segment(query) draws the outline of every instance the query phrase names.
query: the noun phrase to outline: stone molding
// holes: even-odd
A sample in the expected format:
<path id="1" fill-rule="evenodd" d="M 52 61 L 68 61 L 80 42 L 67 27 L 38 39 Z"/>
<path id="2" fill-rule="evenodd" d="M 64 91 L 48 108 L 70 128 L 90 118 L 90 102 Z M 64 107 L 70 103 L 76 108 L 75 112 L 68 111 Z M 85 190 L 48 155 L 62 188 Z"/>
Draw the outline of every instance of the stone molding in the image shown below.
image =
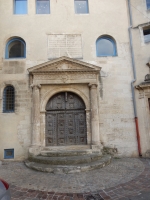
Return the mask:
<path id="1" fill-rule="evenodd" d="M 135 87 L 139 92 L 139 99 L 141 99 L 145 97 L 150 98 L 150 82 L 144 82 L 139 85 L 135 86 Z"/>
<path id="2" fill-rule="evenodd" d="M 150 90 L 150 82 L 148 83 L 143 82 L 145 83 L 141 84 L 138 85 L 134 87 L 137 88 L 135 89 L 141 90 L 149 88 Z"/>
<path id="3" fill-rule="evenodd" d="M 90 83 L 89 85 L 90 89 L 96 89 L 98 85 L 99 84 L 94 83 Z"/>

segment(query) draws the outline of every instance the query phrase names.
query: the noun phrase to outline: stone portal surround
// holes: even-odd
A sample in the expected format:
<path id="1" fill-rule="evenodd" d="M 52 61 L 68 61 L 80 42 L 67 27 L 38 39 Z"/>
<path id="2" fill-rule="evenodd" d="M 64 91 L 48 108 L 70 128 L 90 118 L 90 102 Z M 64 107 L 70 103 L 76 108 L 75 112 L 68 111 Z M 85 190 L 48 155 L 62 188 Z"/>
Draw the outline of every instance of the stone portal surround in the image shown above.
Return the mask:
<path id="1" fill-rule="evenodd" d="M 57 59 L 56 59 L 28 69 L 29 73 L 30 81 L 30 85 L 32 89 L 32 100 L 33 104 L 32 111 L 32 131 L 31 133 L 32 137 L 31 148 L 40 148 L 45 147 L 45 121 L 46 105 L 49 99 L 54 95 L 60 92 L 72 92 L 76 94 L 84 101 L 86 108 L 87 139 L 87 144 L 90 145 L 93 151 L 100 151 L 102 147 L 100 143 L 99 120 L 99 77 L 101 68 L 84 62 L 66 57 L 62 57 Z M 44 91 L 44 87 L 46 88 Z"/>
<path id="2" fill-rule="evenodd" d="M 94 150 L 98 150 L 100 146 L 99 129 L 99 117 L 98 108 L 97 89 L 97 84 L 93 83 L 95 84 L 90 83 L 92 84 L 89 84 L 90 96 L 91 101 L 90 104 L 91 104 L 90 106 L 86 105 L 86 107 L 91 107 L 91 113 L 90 110 L 86 109 L 87 128 L 87 135 L 90 131 L 92 136 L 91 138 L 91 141 L 88 141 L 88 144 L 92 144 L 92 146 Z M 33 89 L 33 93 L 32 97 L 33 99 L 32 118 L 32 146 L 41 146 L 40 126 L 40 93 L 41 85 L 31 85 L 32 89 Z M 60 90 L 59 88 L 59 92 L 63 91 L 65 89 Z M 72 90 L 68 89 L 66 90 L 72 92 Z M 46 103 L 48 102 L 45 102 L 45 106 L 46 108 Z M 52 93 L 51 96 L 53 96 Z M 50 98 L 51 97 L 47 98 L 50 99 Z M 90 121 L 91 119 L 91 123 Z M 91 132 L 90 130 L 91 128 Z M 43 115 L 43 112 L 42 113 Z M 45 141 L 44 142 L 45 144 Z"/>
<path id="3" fill-rule="evenodd" d="M 77 89 L 74 87 L 68 87 L 68 85 L 63 85 L 62 83 L 61 87 L 58 87 L 54 89 L 49 90 L 45 93 L 41 99 L 40 109 L 41 117 L 43 122 L 41 126 L 42 130 L 41 132 L 43 132 L 42 137 L 44 138 L 42 143 L 40 144 L 43 146 L 45 146 L 45 122 L 46 124 L 45 119 L 45 112 L 46 114 L 45 108 L 47 104 L 47 103 L 52 96 L 58 93 L 66 91 L 67 92 L 72 92 L 76 94 L 82 98 L 85 104 L 86 108 L 86 116 L 87 132 L 88 139 L 89 137 L 90 139 L 88 142 L 90 145 L 91 143 L 91 125 L 90 118 L 91 120 L 90 115 L 90 102 L 86 95 L 78 89 Z"/>

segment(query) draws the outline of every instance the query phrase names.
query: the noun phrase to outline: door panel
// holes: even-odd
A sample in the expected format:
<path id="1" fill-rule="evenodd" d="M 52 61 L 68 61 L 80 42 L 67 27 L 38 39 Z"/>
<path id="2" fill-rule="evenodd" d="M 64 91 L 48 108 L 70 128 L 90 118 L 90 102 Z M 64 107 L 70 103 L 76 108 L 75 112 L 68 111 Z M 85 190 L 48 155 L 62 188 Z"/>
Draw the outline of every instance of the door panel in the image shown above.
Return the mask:
<path id="1" fill-rule="evenodd" d="M 65 110 L 64 112 L 58 113 L 57 116 L 57 122 L 58 120 L 57 126 L 58 124 L 57 130 L 57 134 L 58 144 L 56 145 L 61 145 L 62 146 L 66 144 L 65 129 Z"/>
<path id="2" fill-rule="evenodd" d="M 67 110 L 66 112 L 66 133 L 67 141 L 66 141 L 68 145 L 71 145 L 76 144 L 76 136 L 75 131 L 76 133 L 75 129 L 74 114 L 74 112 L 72 111 L 68 112 Z"/>
<path id="3" fill-rule="evenodd" d="M 86 122 L 85 108 L 84 103 L 80 97 L 73 93 L 69 93 L 65 92 L 64 93 L 60 93 L 56 95 L 50 99 L 47 105 L 46 122 L 46 145 L 49 146 L 54 146 L 73 145 L 80 145 L 85 144 L 87 143 Z"/>
<path id="4" fill-rule="evenodd" d="M 46 114 L 46 145 L 49 146 L 53 146 L 57 145 L 57 130 L 56 126 L 57 122 L 57 114 L 55 113 L 48 113 L 50 114 Z"/>

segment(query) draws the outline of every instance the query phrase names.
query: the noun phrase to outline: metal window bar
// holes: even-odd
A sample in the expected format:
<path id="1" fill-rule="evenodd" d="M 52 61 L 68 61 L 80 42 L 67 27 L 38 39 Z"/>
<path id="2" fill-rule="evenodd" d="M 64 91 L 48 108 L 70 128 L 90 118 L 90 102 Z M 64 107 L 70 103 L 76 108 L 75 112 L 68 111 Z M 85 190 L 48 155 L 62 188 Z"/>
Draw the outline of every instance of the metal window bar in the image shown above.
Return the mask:
<path id="1" fill-rule="evenodd" d="M 4 89 L 3 100 L 3 112 L 6 113 L 10 112 L 14 112 L 15 95 L 15 92 L 13 87 L 12 86 L 8 86 Z"/>

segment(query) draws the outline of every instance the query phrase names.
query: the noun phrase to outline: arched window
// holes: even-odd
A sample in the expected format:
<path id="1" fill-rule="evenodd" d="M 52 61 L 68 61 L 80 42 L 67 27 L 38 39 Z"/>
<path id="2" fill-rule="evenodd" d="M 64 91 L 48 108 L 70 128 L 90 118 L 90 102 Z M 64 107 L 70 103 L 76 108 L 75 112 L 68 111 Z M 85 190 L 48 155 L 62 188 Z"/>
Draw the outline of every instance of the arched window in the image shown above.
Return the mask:
<path id="1" fill-rule="evenodd" d="M 116 43 L 114 39 L 112 37 L 108 36 L 101 36 L 103 37 L 99 37 L 96 42 L 96 51 L 97 57 L 113 56 L 117 56 Z"/>
<path id="2" fill-rule="evenodd" d="M 20 38 L 13 38 L 15 39 L 11 39 L 10 42 L 9 40 L 6 46 L 6 53 L 5 57 L 8 59 L 9 58 L 25 58 L 26 56 L 26 45 L 24 40 Z"/>
<path id="3" fill-rule="evenodd" d="M 5 113 L 14 112 L 15 104 L 15 91 L 13 86 L 8 86 L 6 87 L 5 88 L 3 94 L 3 112 Z"/>

